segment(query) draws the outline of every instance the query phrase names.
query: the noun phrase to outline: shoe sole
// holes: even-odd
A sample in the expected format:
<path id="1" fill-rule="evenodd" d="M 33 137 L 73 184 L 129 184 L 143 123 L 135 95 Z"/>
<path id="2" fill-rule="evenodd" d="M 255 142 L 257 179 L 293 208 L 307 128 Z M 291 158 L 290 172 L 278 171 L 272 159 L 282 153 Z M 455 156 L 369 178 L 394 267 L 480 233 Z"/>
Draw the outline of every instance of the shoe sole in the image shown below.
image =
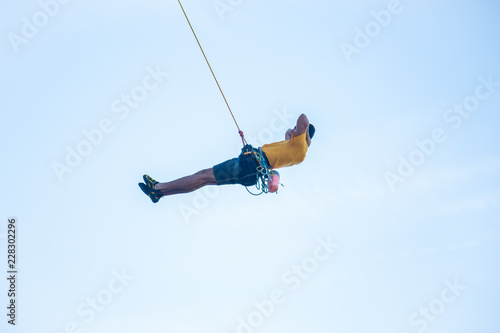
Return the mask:
<path id="1" fill-rule="evenodd" d="M 157 203 L 158 202 L 160 198 L 159 198 L 155 196 L 151 196 L 151 194 L 152 194 L 150 189 L 146 184 L 142 183 L 138 183 L 138 184 L 140 188 L 144 193 L 145 194 L 151 199 L 153 203 Z"/>

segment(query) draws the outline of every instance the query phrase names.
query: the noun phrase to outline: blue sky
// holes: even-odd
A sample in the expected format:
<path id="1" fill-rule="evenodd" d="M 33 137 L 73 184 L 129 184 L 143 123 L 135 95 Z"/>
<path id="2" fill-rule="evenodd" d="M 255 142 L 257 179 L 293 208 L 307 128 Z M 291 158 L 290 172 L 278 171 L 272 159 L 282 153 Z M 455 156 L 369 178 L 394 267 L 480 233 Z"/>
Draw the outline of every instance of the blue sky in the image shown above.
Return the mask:
<path id="1" fill-rule="evenodd" d="M 164 198 L 154 206 L 136 186 L 145 172 L 162 181 L 178 178 L 237 156 L 241 146 L 237 130 L 176 1 L 70 1 L 66 4 L 31 1 L 7 4 L 1 14 L 2 120 L 0 124 L 3 179 L 0 246 L 5 252 L 7 217 L 18 218 L 18 315 L 15 329 L 2 320 L 2 332 L 225 332 L 447 332 L 498 332 L 500 208 L 498 135 L 500 88 L 498 3 L 491 1 L 400 1 L 398 5 L 390 1 L 182 1 L 243 132 L 257 145 L 280 140 L 302 112 L 318 129 L 304 163 L 280 171 L 283 186 L 277 195 L 250 196 L 242 186 L 210 187 L 194 193 Z M 41 2 L 53 14 L 28 38 L 24 22 L 44 19 Z M 73 167 L 66 164 L 68 149 L 88 152 Z M 371 28 L 368 45 L 356 45 L 358 31 Z M 390 9 L 399 8 L 384 24 L 376 23 Z M 358 48 L 352 57 L 345 57 L 341 45 Z M 2 283 L 1 304 L 7 304 L 7 283 Z M 57 176 L 55 162 L 72 170 Z M 220 16 L 213 4 L 232 8 Z M 123 98 L 134 93 L 137 98 L 129 107 Z M 91 145 L 83 132 L 96 134 Z M 26 42 L 16 46 L 13 33 Z"/>

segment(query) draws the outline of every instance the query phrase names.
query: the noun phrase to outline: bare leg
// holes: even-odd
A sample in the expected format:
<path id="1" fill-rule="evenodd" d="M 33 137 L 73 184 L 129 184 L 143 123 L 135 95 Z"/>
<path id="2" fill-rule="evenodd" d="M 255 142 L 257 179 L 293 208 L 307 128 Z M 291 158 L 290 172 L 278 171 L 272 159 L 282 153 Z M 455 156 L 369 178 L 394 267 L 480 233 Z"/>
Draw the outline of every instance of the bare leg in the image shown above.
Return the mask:
<path id="1" fill-rule="evenodd" d="M 181 178 L 170 182 L 161 183 L 155 184 L 155 189 L 161 191 L 162 196 L 166 196 L 174 194 L 185 193 L 191 192 L 196 190 L 204 186 L 209 185 L 216 185 L 217 183 L 214 175 L 213 168 L 209 168 L 200 171 L 192 175 Z"/>

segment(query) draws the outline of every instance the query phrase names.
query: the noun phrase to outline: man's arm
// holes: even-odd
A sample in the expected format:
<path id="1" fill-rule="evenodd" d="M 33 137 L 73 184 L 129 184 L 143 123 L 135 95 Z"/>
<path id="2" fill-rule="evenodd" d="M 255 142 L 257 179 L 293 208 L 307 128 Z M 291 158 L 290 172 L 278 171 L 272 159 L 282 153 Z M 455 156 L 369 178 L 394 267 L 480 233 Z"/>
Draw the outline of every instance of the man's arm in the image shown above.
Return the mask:
<path id="1" fill-rule="evenodd" d="M 299 136 L 305 133 L 306 133 L 307 130 L 309 126 L 309 121 L 306 115 L 305 114 L 301 114 L 298 119 L 297 122 L 295 134 L 295 136 Z"/>
<path id="2" fill-rule="evenodd" d="M 286 133 L 285 134 L 285 140 L 288 140 L 295 136 L 299 136 L 305 133 L 307 130 L 309 126 L 309 122 L 307 117 L 305 114 L 301 114 L 298 119 L 297 121 L 297 125 L 292 129 L 288 129 Z"/>

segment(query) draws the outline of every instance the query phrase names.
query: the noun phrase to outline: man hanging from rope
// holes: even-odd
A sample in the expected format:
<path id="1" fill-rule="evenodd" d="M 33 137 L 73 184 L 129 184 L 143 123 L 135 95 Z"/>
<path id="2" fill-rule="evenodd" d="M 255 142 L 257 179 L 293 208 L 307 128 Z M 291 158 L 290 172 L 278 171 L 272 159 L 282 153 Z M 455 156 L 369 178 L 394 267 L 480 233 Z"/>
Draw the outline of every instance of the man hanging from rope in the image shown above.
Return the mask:
<path id="1" fill-rule="evenodd" d="M 270 170 L 295 165 L 300 163 L 305 159 L 307 151 L 315 132 L 314 126 L 310 124 L 306 115 L 302 114 L 298 118 L 296 126 L 292 129 L 287 130 L 284 141 L 263 145 L 259 150 L 255 149 L 250 153 L 246 153 L 242 152 L 239 157 L 231 159 L 207 169 L 202 170 L 192 175 L 181 178 L 173 181 L 161 183 L 155 180 L 148 175 L 143 175 L 144 183 L 139 183 L 140 188 L 145 194 L 149 196 L 153 203 L 158 202 L 161 197 L 176 194 L 192 192 L 207 185 L 217 185 L 240 184 L 244 186 L 251 186 L 256 185 L 258 179 L 259 167 L 260 161 L 255 157 L 259 152 L 263 152 L 263 162 L 267 165 L 261 166 Z"/>

